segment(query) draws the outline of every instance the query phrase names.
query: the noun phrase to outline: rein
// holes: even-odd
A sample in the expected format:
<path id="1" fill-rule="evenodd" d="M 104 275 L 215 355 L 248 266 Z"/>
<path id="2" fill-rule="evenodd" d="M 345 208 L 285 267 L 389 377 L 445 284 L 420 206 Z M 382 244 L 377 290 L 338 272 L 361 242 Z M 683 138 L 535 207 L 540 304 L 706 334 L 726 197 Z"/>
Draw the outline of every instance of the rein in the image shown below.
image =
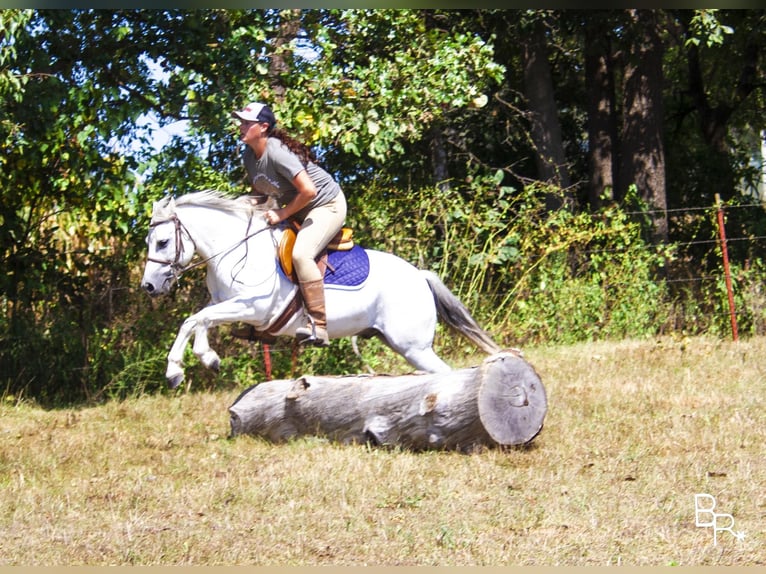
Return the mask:
<path id="1" fill-rule="evenodd" d="M 183 250 L 182 236 L 184 232 L 192 242 L 196 252 L 196 244 L 191 235 L 175 213 L 167 219 L 150 223 L 150 229 L 166 223 L 173 222 L 175 226 L 175 256 L 173 260 L 164 260 L 151 257 L 147 257 L 147 260 L 156 263 L 169 266 L 173 272 L 174 277 L 177 281 L 183 273 L 201 266 L 221 255 L 229 252 L 241 245 L 253 237 L 264 231 L 270 229 L 268 225 L 252 233 L 248 233 L 252 222 L 252 215 L 248 223 L 248 227 L 245 236 L 230 246 L 208 257 L 185 266 L 179 264 Z"/>

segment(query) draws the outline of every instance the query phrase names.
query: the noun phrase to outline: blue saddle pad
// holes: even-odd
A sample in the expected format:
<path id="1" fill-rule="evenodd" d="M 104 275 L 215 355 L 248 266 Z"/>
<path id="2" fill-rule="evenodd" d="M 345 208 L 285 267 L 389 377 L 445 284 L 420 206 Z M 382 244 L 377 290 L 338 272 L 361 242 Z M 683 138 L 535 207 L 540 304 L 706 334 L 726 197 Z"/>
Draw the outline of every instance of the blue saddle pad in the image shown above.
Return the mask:
<path id="1" fill-rule="evenodd" d="M 350 287 L 355 287 L 359 286 L 367 279 L 370 267 L 367 252 L 360 245 L 355 245 L 351 250 L 345 251 L 330 251 L 328 254 L 328 264 L 324 279 L 326 285 Z"/>

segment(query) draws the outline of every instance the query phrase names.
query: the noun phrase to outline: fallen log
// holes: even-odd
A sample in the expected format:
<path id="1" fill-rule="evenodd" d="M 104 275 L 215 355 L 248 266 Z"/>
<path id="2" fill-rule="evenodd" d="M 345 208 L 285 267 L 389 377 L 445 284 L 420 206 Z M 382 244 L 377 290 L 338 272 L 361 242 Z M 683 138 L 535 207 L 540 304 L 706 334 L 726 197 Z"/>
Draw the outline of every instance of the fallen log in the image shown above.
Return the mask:
<path id="1" fill-rule="evenodd" d="M 540 432 L 547 409 L 546 392 L 535 370 L 516 351 L 503 351 L 490 356 L 479 366 L 440 374 L 378 375 L 360 375 L 332 377 L 304 376 L 294 380 L 275 380 L 259 383 L 242 392 L 229 409 L 232 436 L 245 434 L 258 436 L 277 442 L 308 434 L 324 436 L 343 443 L 371 443 L 376 445 L 401 446 L 412 449 L 454 449 L 469 451 L 479 446 L 509 446 L 527 444 Z"/>

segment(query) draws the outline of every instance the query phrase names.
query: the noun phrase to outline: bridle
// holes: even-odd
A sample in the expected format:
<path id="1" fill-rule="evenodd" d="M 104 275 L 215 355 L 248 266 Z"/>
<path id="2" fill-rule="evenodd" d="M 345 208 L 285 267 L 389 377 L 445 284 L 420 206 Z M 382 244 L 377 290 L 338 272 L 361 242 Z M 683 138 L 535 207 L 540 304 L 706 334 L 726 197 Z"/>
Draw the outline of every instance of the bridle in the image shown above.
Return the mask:
<path id="1" fill-rule="evenodd" d="M 163 265 L 168 266 L 172 273 L 172 278 L 177 282 L 183 273 L 204 265 L 209 261 L 234 249 L 246 242 L 251 238 L 266 230 L 271 229 L 268 225 L 252 233 L 249 232 L 252 221 L 252 217 L 250 218 L 245 236 L 227 248 L 220 251 L 206 258 L 189 264 L 185 266 L 180 263 L 183 252 L 183 233 L 187 236 L 194 246 L 196 252 L 196 243 L 189 232 L 180 220 L 175 213 L 166 219 L 150 222 L 150 229 L 173 221 L 175 228 L 175 255 L 173 260 L 165 259 L 160 259 L 148 256 L 146 260 Z"/>
<path id="2" fill-rule="evenodd" d="M 173 272 L 174 277 L 177 279 L 185 272 L 198 265 L 197 263 L 184 266 L 180 264 L 182 253 L 183 255 L 183 235 L 185 232 L 194 245 L 194 241 L 188 231 L 177 216 L 174 214 L 167 219 L 151 222 L 149 227 L 151 229 L 173 221 L 175 228 L 175 256 L 173 260 L 165 259 L 160 259 L 152 257 L 147 257 L 147 260 L 159 264 L 169 266 Z"/>

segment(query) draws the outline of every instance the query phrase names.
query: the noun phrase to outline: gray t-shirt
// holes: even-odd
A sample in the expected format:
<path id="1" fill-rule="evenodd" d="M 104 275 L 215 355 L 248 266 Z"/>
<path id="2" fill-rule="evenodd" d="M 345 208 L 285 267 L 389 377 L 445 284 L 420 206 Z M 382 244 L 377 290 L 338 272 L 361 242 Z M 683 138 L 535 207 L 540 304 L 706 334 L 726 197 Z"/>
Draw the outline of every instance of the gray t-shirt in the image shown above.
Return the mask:
<path id="1" fill-rule="evenodd" d="M 317 194 L 307 206 L 296 215 L 301 220 L 310 209 L 327 203 L 337 196 L 341 189 L 329 173 L 311 161 L 304 167 L 297 155 L 290 151 L 278 138 L 270 137 L 267 141 L 266 150 L 259 160 L 251 148 L 246 146 L 243 156 L 243 161 L 249 177 L 249 181 L 253 184 L 256 194 L 269 196 L 277 200 L 280 206 L 288 204 L 298 193 L 292 182 L 296 175 L 305 169 L 317 190 Z"/>

